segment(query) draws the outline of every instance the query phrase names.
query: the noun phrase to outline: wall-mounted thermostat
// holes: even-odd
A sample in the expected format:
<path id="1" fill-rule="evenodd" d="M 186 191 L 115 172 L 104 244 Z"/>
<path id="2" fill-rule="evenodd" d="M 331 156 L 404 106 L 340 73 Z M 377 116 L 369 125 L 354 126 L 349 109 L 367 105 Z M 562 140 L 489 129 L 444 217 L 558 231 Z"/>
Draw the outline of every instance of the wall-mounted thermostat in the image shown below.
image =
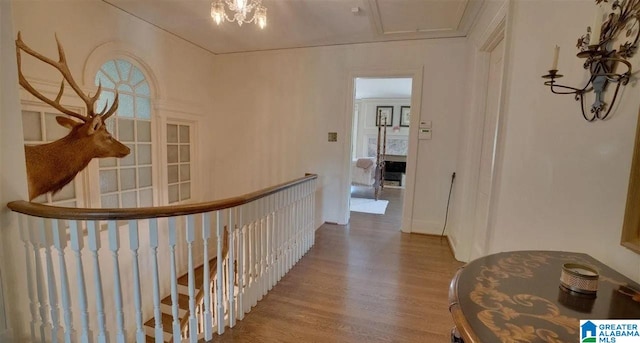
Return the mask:
<path id="1" fill-rule="evenodd" d="M 419 130 L 419 134 L 418 139 L 421 140 L 428 140 L 432 139 L 432 130 L 428 128 L 420 128 Z"/>

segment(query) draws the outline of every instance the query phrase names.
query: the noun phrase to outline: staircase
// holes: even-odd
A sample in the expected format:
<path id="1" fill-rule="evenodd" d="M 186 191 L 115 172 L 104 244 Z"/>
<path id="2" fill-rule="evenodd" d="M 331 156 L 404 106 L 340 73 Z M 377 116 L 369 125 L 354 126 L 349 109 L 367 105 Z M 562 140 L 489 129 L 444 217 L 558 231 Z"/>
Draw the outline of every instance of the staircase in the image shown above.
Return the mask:
<path id="1" fill-rule="evenodd" d="M 178 320 L 180 324 L 180 331 L 182 332 L 188 324 L 190 315 L 189 306 L 189 277 L 188 272 L 177 279 L 178 316 Z M 173 342 L 173 325 L 172 306 L 173 304 L 171 295 L 169 294 L 161 300 L 161 318 L 163 333 L 163 342 Z M 195 291 L 195 300 L 196 306 L 201 302 L 204 296 L 203 282 L 204 276 L 204 263 L 194 269 Z M 152 317 L 144 323 L 144 327 L 147 343 L 155 343 L 155 317 Z M 213 282 L 217 274 L 217 257 L 213 257 L 209 262 L 209 270 L 210 276 L 209 285 Z M 223 260 L 226 259 L 228 252 L 228 231 L 226 226 L 224 231 Z"/>

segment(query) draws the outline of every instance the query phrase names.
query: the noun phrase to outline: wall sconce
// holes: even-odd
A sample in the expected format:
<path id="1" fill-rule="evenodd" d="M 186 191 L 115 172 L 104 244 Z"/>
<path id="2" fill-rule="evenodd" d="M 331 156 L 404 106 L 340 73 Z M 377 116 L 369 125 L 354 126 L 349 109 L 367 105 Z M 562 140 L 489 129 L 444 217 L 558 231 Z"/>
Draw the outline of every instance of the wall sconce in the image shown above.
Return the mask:
<path id="1" fill-rule="evenodd" d="M 555 47 L 552 67 L 548 74 L 541 77 L 549 80 L 543 83 L 548 86 L 553 94 L 574 94 L 576 100 L 580 101 L 583 118 L 590 122 L 607 118 L 616 100 L 620 86 L 628 84 L 631 74 L 632 66 L 628 59 L 635 54 L 640 36 L 640 0 L 594 0 L 598 6 L 593 28 L 587 27 L 587 34 L 579 38 L 577 45 L 580 51 L 576 56 L 585 59 L 584 66 L 590 73 L 590 78 L 582 88 L 578 88 L 556 84 L 556 79 L 561 78 L 557 68 L 559 52 L 559 46 Z M 592 91 L 596 95 L 588 115 L 585 109 L 585 94 Z M 604 94 L 610 82 L 615 84 L 615 91 L 609 104 L 604 101 Z M 611 3 L 611 11 L 607 11 L 604 23 L 601 3 Z M 618 50 L 613 50 L 613 44 L 621 42 Z M 622 73 L 617 72 L 618 66 L 627 69 Z"/>

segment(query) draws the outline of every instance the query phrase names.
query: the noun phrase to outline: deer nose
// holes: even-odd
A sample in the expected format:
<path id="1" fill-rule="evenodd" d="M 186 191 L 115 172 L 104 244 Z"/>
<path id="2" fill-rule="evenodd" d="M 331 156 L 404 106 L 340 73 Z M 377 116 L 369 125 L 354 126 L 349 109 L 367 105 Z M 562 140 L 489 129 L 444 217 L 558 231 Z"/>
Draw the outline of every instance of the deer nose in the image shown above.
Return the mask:
<path id="1" fill-rule="evenodd" d="M 124 157 L 130 154 L 130 150 L 131 151 L 129 147 L 125 146 L 123 146 L 123 148 L 121 152 L 120 151 L 120 156 L 117 157 Z"/>

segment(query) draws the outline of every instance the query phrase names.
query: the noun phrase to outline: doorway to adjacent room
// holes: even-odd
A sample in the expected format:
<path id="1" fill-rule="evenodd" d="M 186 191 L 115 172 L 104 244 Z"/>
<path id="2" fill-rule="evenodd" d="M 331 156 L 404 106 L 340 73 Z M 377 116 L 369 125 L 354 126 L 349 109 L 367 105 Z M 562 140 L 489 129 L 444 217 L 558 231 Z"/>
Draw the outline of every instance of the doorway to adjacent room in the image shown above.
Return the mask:
<path id="1" fill-rule="evenodd" d="M 354 81 L 353 116 L 351 139 L 350 211 L 370 215 L 384 215 L 385 219 L 397 221 L 397 228 L 401 227 L 406 180 L 406 167 L 408 158 L 411 111 L 412 77 L 356 77 Z"/>

